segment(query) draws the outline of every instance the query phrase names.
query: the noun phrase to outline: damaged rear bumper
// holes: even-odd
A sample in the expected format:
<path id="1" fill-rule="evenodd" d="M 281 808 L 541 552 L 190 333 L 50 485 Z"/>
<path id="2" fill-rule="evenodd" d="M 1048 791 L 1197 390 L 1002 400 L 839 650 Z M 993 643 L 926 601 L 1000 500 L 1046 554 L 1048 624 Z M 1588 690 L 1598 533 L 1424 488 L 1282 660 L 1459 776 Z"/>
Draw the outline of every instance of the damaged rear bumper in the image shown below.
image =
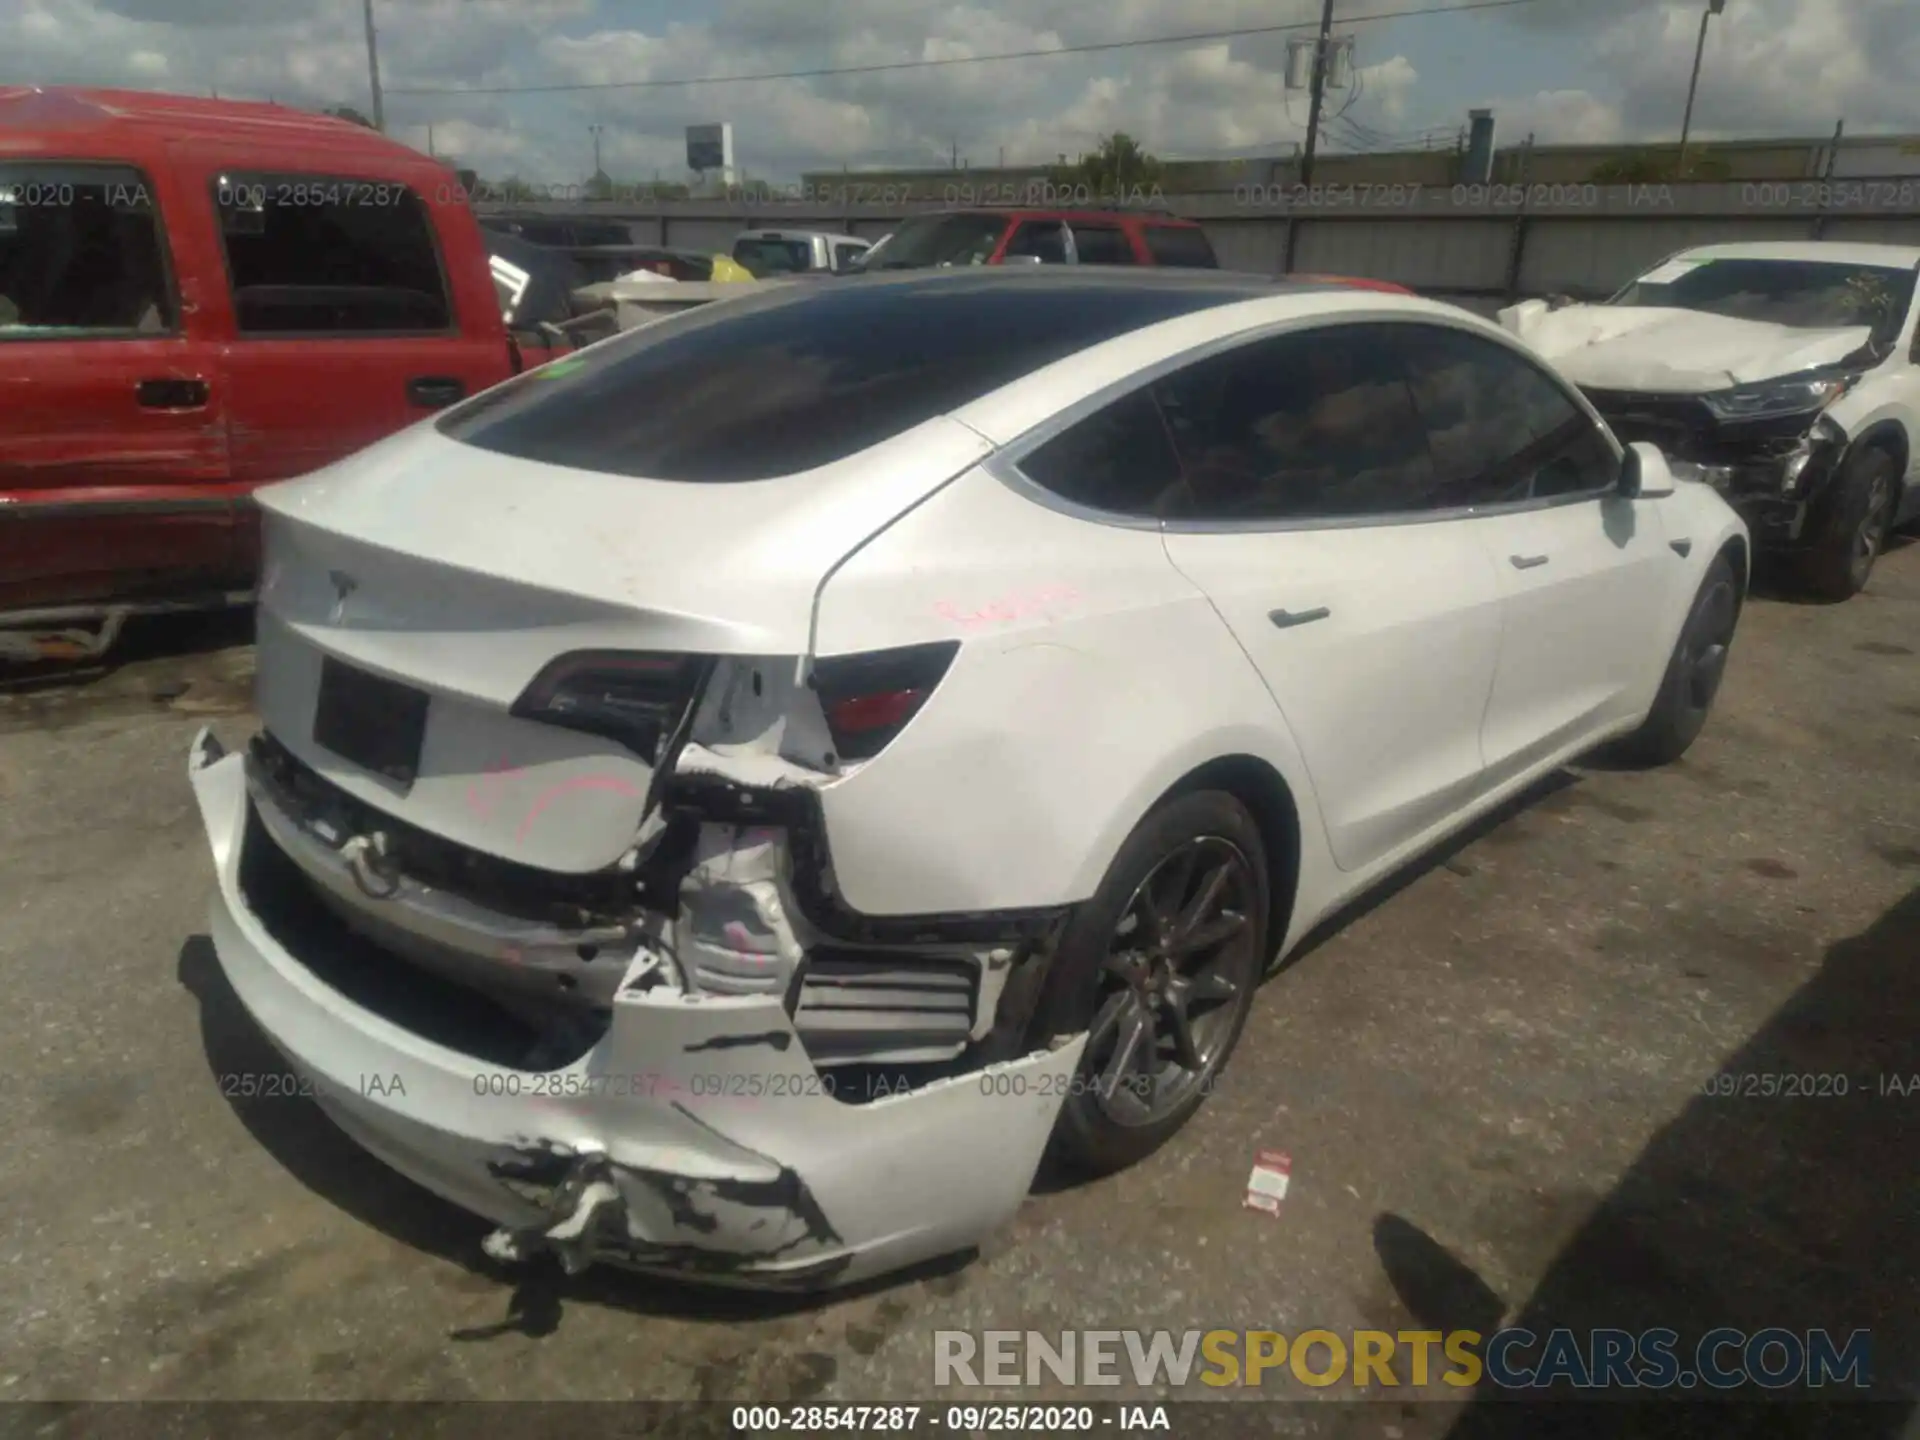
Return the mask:
<path id="1" fill-rule="evenodd" d="M 604 1031 L 582 1056 L 556 1071 L 515 1070 L 428 1037 L 351 999 L 272 933 L 241 880 L 248 846 L 274 844 L 254 818 L 241 755 L 226 755 L 203 733 L 189 767 L 219 876 L 209 929 L 231 988 L 342 1129 L 399 1173 L 501 1227 L 488 1250 L 506 1260 L 551 1248 L 573 1269 L 594 1259 L 732 1284 L 809 1289 L 854 1281 L 972 1246 L 1010 1217 L 1028 1190 L 1084 1044 L 1084 1035 L 1022 1059 L 887 1095 L 848 1097 L 810 1061 L 779 996 L 691 996 L 676 988 L 622 989 Z"/>

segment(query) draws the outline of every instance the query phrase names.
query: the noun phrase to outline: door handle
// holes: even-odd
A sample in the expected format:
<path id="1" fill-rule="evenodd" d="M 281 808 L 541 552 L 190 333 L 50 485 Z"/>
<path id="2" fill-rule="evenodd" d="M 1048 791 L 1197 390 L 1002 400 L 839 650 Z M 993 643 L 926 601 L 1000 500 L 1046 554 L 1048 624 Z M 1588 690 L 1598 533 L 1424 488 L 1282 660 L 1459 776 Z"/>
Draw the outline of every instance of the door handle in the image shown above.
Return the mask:
<path id="1" fill-rule="evenodd" d="M 1288 628 L 1309 623 L 1329 617 L 1331 611 L 1326 607 L 1319 607 L 1311 610 L 1292 612 L 1282 609 L 1277 609 L 1270 612 L 1269 619 L 1278 628 Z"/>
<path id="2" fill-rule="evenodd" d="M 1543 566 L 1549 563 L 1549 556 L 1545 555 L 1532 556 L 1514 555 L 1509 558 L 1515 568 L 1524 570 Z"/>
<path id="3" fill-rule="evenodd" d="M 442 408 L 463 398 L 466 393 L 465 383 L 457 377 L 437 376 L 426 376 L 411 378 L 407 383 L 408 400 L 415 405 L 432 409 Z"/>
<path id="4" fill-rule="evenodd" d="M 143 408 L 174 410 L 188 410 L 206 407 L 210 396 L 210 390 L 206 380 L 186 378 L 141 379 L 136 386 L 136 402 Z"/>

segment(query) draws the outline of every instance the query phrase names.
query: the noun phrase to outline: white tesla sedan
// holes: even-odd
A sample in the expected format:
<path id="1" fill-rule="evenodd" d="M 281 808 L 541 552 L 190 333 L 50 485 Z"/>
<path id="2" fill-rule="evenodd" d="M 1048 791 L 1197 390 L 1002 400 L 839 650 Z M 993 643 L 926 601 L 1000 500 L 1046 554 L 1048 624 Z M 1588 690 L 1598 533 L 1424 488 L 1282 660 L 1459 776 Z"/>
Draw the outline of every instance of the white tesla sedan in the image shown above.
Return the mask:
<path id="1" fill-rule="evenodd" d="M 1265 968 L 1334 908 L 1581 751 L 1619 740 L 1656 763 L 1687 748 L 1711 706 L 1746 590 L 1747 532 L 1712 488 L 1675 481 L 1651 446 L 1622 450 L 1581 395 L 1492 324 L 1416 298 L 1226 275 L 1046 271 L 880 276 L 717 303 L 527 374 L 308 479 L 263 491 L 267 561 L 259 608 L 259 735 L 233 755 L 203 732 L 189 762 L 219 872 L 211 933 L 231 987 L 344 1129 L 402 1173 L 498 1224 L 488 1250 L 802 1288 L 849 1280 L 969 1246 L 1018 1206 L 1051 1139 L 1061 1163 L 1108 1170 L 1144 1157 L 1189 1119 L 1234 1046 Z"/>

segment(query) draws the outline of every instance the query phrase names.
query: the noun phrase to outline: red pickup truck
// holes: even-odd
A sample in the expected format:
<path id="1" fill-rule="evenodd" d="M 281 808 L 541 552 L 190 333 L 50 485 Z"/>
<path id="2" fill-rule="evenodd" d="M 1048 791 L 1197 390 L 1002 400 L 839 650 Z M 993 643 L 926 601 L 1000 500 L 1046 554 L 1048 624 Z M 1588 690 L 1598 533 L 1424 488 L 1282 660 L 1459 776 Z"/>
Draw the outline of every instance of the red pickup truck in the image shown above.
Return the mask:
<path id="1" fill-rule="evenodd" d="M 257 532 L 246 496 L 257 486 L 314 470 L 521 369 L 481 232 L 454 171 L 359 124 L 270 105 L 99 90 L 0 87 L 0 628 L 0 658 L 97 653 L 129 613 L 245 599 L 257 568 Z"/>

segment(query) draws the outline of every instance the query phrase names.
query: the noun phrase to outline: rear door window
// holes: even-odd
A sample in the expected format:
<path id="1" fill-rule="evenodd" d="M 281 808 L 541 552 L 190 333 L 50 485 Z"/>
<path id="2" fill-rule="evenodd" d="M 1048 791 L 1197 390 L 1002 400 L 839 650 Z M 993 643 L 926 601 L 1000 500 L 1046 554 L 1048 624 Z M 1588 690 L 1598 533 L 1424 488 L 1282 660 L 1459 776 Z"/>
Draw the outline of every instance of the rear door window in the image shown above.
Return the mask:
<path id="1" fill-rule="evenodd" d="M 1185 470 L 1192 503 L 1180 518 L 1231 521 L 1294 521 L 1394 515 L 1435 508 L 1435 470 L 1422 426 L 1392 344 L 1379 325 L 1332 327 L 1255 342 L 1194 363 L 1155 386 Z"/>
<path id="2" fill-rule="evenodd" d="M 176 330 L 178 316 L 155 190 L 144 173 L 135 167 L 92 163 L 0 163 L 0 341 L 165 335 Z"/>
<path id="3" fill-rule="evenodd" d="M 1133 265 L 1137 261 L 1127 234 L 1118 227 L 1075 222 L 1072 228 L 1078 261 L 1082 264 L 1099 265 Z"/>
<path id="4" fill-rule="evenodd" d="M 1156 265 L 1173 267 L 1218 268 L 1218 261 L 1204 232 L 1196 226 L 1149 225 L 1144 227 L 1144 239 Z"/>
<path id="5" fill-rule="evenodd" d="M 452 328 L 452 312 L 432 221 L 421 198 L 403 183 L 342 176 L 236 173 L 220 175 L 213 188 L 232 291 L 236 326 L 241 336 L 442 333 Z"/>

